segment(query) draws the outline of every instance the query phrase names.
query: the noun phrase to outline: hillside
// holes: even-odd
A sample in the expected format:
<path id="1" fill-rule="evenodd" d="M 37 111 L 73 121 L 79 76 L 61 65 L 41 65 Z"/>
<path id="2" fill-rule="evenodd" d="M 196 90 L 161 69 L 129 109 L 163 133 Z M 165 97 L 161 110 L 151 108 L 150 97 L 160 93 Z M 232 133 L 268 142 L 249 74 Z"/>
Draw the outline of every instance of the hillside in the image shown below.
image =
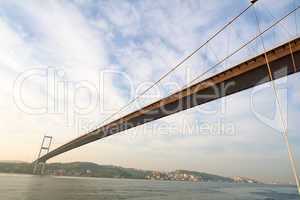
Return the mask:
<path id="1" fill-rule="evenodd" d="M 46 173 L 47 175 L 66 176 L 96 177 L 111 178 L 119 178 L 142 179 L 160 180 L 191 181 L 202 181 L 225 182 L 235 182 L 235 180 L 231 178 L 221 176 L 207 173 L 192 171 L 182 170 L 178 170 L 171 172 L 162 172 L 141 170 L 107 165 L 99 165 L 94 163 L 86 162 L 73 162 L 71 163 L 53 163 L 47 164 Z M 32 174 L 33 165 L 30 163 L 24 163 L 0 162 L 0 173 L 13 173 Z"/>
<path id="2" fill-rule="evenodd" d="M 235 181 L 231 178 L 221 176 L 212 174 L 208 174 L 208 173 L 192 171 L 182 170 L 177 170 L 174 172 L 178 172 L 182 174 L 187 174 L 192 175 L 198 177 L 202 177 L 200 178 L 204 181 L 213 181 L 215 182 L 219 181 L 226 182 L 231 182 Z"/>

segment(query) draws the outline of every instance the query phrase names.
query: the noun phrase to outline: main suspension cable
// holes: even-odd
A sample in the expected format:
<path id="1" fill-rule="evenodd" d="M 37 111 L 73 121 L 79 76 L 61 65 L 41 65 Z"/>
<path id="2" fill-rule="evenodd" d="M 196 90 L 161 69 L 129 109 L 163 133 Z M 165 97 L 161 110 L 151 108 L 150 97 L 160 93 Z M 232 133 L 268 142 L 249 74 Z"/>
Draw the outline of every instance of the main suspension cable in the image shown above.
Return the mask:
<path id="1" fill-rule="evenodd" d="M 292 49 L 291 43 L 290 42 L 288 43 L 289 45 L 289 50 L 291 55 L 292 61 L 294 72 L 296 72 L 297 71 L 296 66 L 294 55 Z M 281 23 L 278 24 L 282 27 L 281 31 L 282 29 L 287 35 L 289 41 L 291 37 L 293 37 L 293 36 L 292 32 L 291 34 L 290 31 Z M 275 17 L 267 6 L 264 6 L 266 11 L 275 19 L 277 18 Z M 297 27 L 296 29 L 296 34 L 297 32 Z M 262 5 L 264 5 L 263 3 L 262 1 Z M 297 24 L 298 23 L 294 24 L 297 25 Z M 297 13 L 296 11 L 295 14 Z M 297 34 L 296 35 L 297 37 Z"/>
<path id="2" fill-rule="evenodd" d="M 295 27 L 296 37 L 298 34 L 298 28 L 297 17 L 297 15 L 298 17 L 297 12 L 295 12 Z M 297 6 L 297 2 L 298 1 L 294 0 L 294 4 L 296 8 Z"/>
<path id="3" fill-rule="evenodd" d="M 261 35 L 260 37 L 263 48 L 265 60 L 266 60 L 267 67 L 270 80 L 270 83 L 273 89 L 277 105 L 278 105 L 279 113 L 280 118 L 283 130 L 283 134 L 285 142 L 287 147 L 288 153 L 288 155 L 293 173 L 296 183 L 299 195 L 300 195 L 300 187 L 298 175 L 297 176 L 296 164 L 293 153 L 291 147 L 289 143 L 288 134 L 288 130 L 287 123 L 284 118 L 282 106 L 280 102 L 275 83 L 272 73 L 268 57 L 264 42 L 263 36 Z M 254 12 L 256 20 L 257 26 L 259 33 L 261 33 L 260 23 L 256 11 L 255 7 L 253 7 Z"/>
<path id="4" fill-rule="evenodd" d="M 246 42 L 241 46 L 230 54 L 222 59 L 221 61 L 217 63 L 195 78 L 188 84 L 184 87 L 186 88 L 191 85 L 200 78 L 215 68 L 219 65 L 223 63 L 223 62 L 237 53 L 248 45 L 254 41 L 262 35 L 274 27 L 285 19 L 300 8 L 300 6 L 299 6 L 292 10 L 284 16 L 279 19 L 270 26 L 260 33 L 248 41 Z"/>
<path id="5" fill-rule="evenodd" d="M 255 1 L 252 3 L 236 16 L 233 18 L 214 34 L 206 41 L 191 53 L 187 56 L 181 61 L 172 68 L 160 78 L 156 81 L 149 87 L 130 101 L 125 105 L 119 109 L 119 110 L 108 117 L 101 122 L 100 126 L 102 125 L 113 117 L 115 116 L 125 109 L 139 98 L 150 90 L 164 79 L 170 74 L 183 64 L 192 57 L 201 49 L 205 46 L 218 35 L 222 32 L 236 20 L 241 16 L 248 10 L 253 6 L 256 1 Z"/>

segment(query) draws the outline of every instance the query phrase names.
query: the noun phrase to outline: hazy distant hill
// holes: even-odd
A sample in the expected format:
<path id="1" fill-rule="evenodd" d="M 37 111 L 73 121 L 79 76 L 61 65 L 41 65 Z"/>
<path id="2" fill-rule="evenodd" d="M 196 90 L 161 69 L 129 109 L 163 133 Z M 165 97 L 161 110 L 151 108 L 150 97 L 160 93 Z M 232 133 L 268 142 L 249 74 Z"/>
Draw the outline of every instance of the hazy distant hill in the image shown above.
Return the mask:
<path id="1" fill-rule="evenodd" d="M 94 163 L 84 162 L 74 162 L 72 163 L 53 163 L 47 164 L 46 174 L 54 175 L 77 176 L 101 177 L 110 178 L 126 178 L 139 179 L 143 179 L 152 172 L 148 171 L 126 168 L 118 167 L 114 166 L 100 165 Z M 0 162 L 0 173 L 17 173 L 32 174 L 33 169 L 33 165 L 30 163 L 26 163 L 4 162 Z"/>
<path id="2" fill-rule="evenodd" d="M 53 163 L 47 164 L 46 174 L 51 175 L 77 176 L 92 177 L 117 178 L 143 179 L 146 179 L 158 173 L 165 176 L 169 174 L 177 174 L 185 176 L 189 176 L 198 177 L 200 181 L 213 181 L 230 182 L 234 182 L 233 178 L 229 178 L 212 174 L 205 173 L 192 171 L 182 170 L 177 170 L 173 172 L 167 172 L 169 173 L 151 171 L 141 170 L 136 169 L 119 167 L 107 165 L 99 165 L 94 163 L 86 162 L 73 162 L 71 163 Z M 32 174 L 33 165 L 30 163 L 24 163 L 0 162 L 0 173 L 17 173 Z"/>
<path id="3" fill-rule="evenodd" d="M 144 179 L 147 175 L 151 173 L 150 171 L 139 170 L 135 169 L 118 167 L 114 166 L 104 165 L 99 165 L 94 163 L 84 162 L 75 162 L 71 163 L 52 163 L 47 165 L 47 173 L 49 173 L 55 175 L 59 175 L 61 174 L 69 176 L 87 176 L 94 177 L 115 178 L 125 178 L 140 179 Z"/>
<path id="4" fill-rule="evenodd" d="M 2 162 L 1 160 L 0 165 L 0 173 L 16 173 L 31 174 L 33 170 L 33 168 L 32 164 L 27 163 L 23 162 Z"/>
<path id="5" fill-rule="evenodd" d="M 27 163 L 23 161 L 13 160 L 0 160 L 0 163 Z"/>

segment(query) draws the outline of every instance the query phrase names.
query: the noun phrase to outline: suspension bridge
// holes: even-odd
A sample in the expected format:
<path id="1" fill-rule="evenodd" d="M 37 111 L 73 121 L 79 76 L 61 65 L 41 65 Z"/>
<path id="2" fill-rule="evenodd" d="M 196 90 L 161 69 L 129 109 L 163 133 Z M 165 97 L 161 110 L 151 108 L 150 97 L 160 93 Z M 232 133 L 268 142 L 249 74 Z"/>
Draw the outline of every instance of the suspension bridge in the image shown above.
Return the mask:
<path id="1" fill-rule="evenodd" d="M 76 148 L 101 139 L 118 133 L 162 118 L 218 99 L 230 95 L 243 91 L 256 86 L 270 82 L 273 86 L 274 91 L 277 96 L 274 81 L 275 80 L 295 74 L 300 71 L 300 37 L 295 37 L 288 41 L 269 50 L 264 49 L 264 52 L 256 56 L 213 76 L 201 81 L 193 83 L 179 91 L 142 108 L 106 124 L 65 144 L 51 151 L 50 148 L 52 137 L 48 137 L 44 139 L 38 158 L 34 161 L 35 167 L 35 174 L 41 164 L 42 167 L 41 173 L 43 173 L 46 161 L 54 157 Z M 260 29 L 258 18 L 257 20 L 259 32 L 257 35 L 210 68 L 205 73 L 221 64 L 226 60 L 257 39 L 260 39 L 264 47 L 264 43 L 262 35 L 271 29 L 300 8 L 298 6 L 264 30 Z M 238 15 L 230 21 L 208 40 L 162 77 L 154 84 L 159 82 L 177 68 L 184 62 L 197 53 L 197 51 L 208 43 L 211 39 L 215 37 L 246 11 L 253 6 L 256 1 L 251 1 L 250 5 Z M 299 190 L 299 183 L 292 151 L 288 142 L 287 133 L 287 129 L 285 129 L 284 134 L 287 145 L 290 160 L 297 185 Z M 50 139 L 49 146 L 44 146 L 45 139 Z M 46 154 L 41 155 L 41 150 L 46 150 Z M 153 87 L 153 85 L 144 92 L 145 93 Z M 277 98 L 277 102 L 280 107 L 280 103 Z M 134 98 L 129 104 L 136 100 Z M 284 119 L 282 121 L 284 125 Z"/>

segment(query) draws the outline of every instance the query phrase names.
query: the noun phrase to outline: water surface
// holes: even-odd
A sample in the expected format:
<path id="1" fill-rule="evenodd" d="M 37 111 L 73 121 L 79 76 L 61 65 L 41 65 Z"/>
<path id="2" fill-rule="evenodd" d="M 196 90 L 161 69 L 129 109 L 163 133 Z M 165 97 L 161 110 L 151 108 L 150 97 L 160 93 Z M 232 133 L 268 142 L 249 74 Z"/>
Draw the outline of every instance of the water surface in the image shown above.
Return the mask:
<path id="1" fill-rule="evenodd" d="M 300 200 L 295 187 L 270 185 L 242 184 L 217 183 L 185 182 L 157 181 L 118 179 L 88 178 L 62 177 L 44 177 L 24 175 L 0 174 L 0 200 L 77 200 L 81 199 L 88 200 L 119 200 L 123 199 L 146 200 L 233 200 L 296 200 Z"/>

